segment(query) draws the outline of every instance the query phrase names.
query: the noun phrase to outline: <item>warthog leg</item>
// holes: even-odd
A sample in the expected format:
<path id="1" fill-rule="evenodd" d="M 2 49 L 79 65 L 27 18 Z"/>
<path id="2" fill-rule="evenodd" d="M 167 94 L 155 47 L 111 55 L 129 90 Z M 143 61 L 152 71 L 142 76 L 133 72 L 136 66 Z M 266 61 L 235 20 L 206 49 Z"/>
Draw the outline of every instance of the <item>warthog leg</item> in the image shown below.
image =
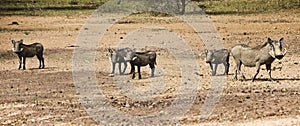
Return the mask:
<path id="1" fill-rule="evenodd" d="M 215 64 L 215 66 L 212 70 L 212 76 L 215 76 L 217 71 L 218 65 L 219 64 Z"/>
<path id="2" fill-rule="evenodd" d="M 253 83 L 260 70 L 260 63 L 258 62 L 256 62 L 256 72 L 252 79 L 252 81 Z"/>
<path id="3" fill-rule="evenodd" d="M 123 75 L 124 74 L 126 70 L 128 65 L 127 66 L 127 62 L 124 62 L 124 68 L 122 74 Z"/>
<path id="4" fill-rule="evenodd" d="M 22 66 L 22 57 L 21 56 L 17 56 L 19 57 L 19 68 L 18 69 L 20 70 Z"/>
<path id="5" fill-rule="evenodd" d="M 23 70 L 27 69 L 25 68 L 26 64 L 26 57 L 23 57 Z"/>
<path id="6" fill-rule="evenodd" d="M 151 77 L 154 77 L 155 68 L 152 68 L 151 71 Z"/>
<path id="7" fill-rule="evenodd" d="M 131 69 L 129 74 L 133 74 L 135 71 L 134 65 L 131 65 Z"/>
<path id="8" fill-rule="evenodd" d="M 136 78 L 135 77 L 135 67 L 136 66 L 132 65 L 131 64 L 132 68 L 130 73 L 132 73 L 132 79 Z"/>
<path id="9" fill-rule="evenodd" d="M 229 70 L 229 66 L 230 64 L 226 62 L 223 63 L 223 64 L 225 68 L 224 75 L 228 75 Z"/>
<path id="10" fill-rule="evenodd" d="M 108 75 L 112 77 L 113 75 L 114 77 L 115 67 L 116 63 L 112 63 L 112 72 Z"/>
<path id="11" fill-rule="evenodd" d="M 123 75 L 121 68 L 121 62 L 119 62 L 119 71 L 120 75 Z"/>
<path id="12" fill-rule="evenodd" d="M 44 65 L 44 58 L 42 56 L 38 55 L 37 56 L 37 57 L 39 61 L 39 69 L 46 67 Z"/>
<path id="13" fill-rule="evenodd" d="M 141 75 L 140 68 L 142 67 L 138 66 L 138 69 L 139 79 L 141 79 Z"/>
<path id="14" fill-rule="evenodd" d="M 237 77 L 237 73 L 238 71 L 241 75 L 243 79 L 243 80 L 247 80 L 246 79 L 241 70 L 241 61 L 236 61 L 236 67 L 234 79 L 237 80 L 238 80 Z"/>
<path id="15" fill-rule="evenodd" d="M 271 76 L 271 64 L 266 64 L 266 68 L 269 74 L 270 79 L 269 77 L 269 79 L 272 81 L 274 81 L 274 80 Z"/>
<path id="16" fill-rule="evenodd" d="M 151 77 L 154 77 L 155 67 L 154 63 L 150 63 L 149 65 L 151 69 Z"/>

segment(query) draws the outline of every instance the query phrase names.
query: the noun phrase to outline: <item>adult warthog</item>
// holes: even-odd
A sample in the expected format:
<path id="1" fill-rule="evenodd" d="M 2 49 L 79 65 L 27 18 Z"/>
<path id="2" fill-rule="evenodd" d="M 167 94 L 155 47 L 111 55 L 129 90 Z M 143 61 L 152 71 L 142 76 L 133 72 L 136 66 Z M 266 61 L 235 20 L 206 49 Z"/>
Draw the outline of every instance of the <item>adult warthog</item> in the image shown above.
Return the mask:
<path id="1" fill-rule="evenodd" d="M 216 74 L 217 68 L 219 64 L 223 64 L 225 68 L 224 75 L 228 75 L 229 67 L 230 63 L 229 65 L 229 51 L 226 49 L 221 49 L 219 50 L 206 50 L 205 52 L 206 56 L 205 61 L 207 64 L 208 62 L 210 66 L 212 71 L 212 76 L 215 76 Z M 214 66 L 212 65 L 215 64 Z"/>
<path id="2" fill-rule="evenodd" d="M 122 76 L 124 74 L 127 68 L 127 62 L 131 62 L 130 61 L 132 58 L 135 52 L 136 51 L 129 48 L 113 49 L 110 48 L 108 49 L 109 53 L 109 57 L 111 61 L 112 65 L 112 71 L 110 75 L 108 76 L 114 76 L 115 71 L 115 67 L 116 63 L 119 63 L 119 72 Z M 124 68 L 122 72 L 121 68 L 121 63 L 122 63 L 124 64 Z"/>
<path id="3" fill-rule="evenodd" d="M 34 57 L 36 55 L 39 61 L 39 69 L 43 68 L 45 67 L 44 63 L 43 52 L 44 49 L 42 44 L 38 43 L 35 43 L 28 45 L 23 44 L 23 40 L 21 39 L 20 41 L 16 41 L 12 40 L 13 48 L 13 52 L 17 54 L 19 58 L 19 69 L 21 69 L 23 62 L 23 68 L 25 71 L 26 67 L 25 69 L 26 58 L 29 57 Z"/>
<path id="4" fill-rule="evenodd" d="M 237 72 L 239 72 L 245 81 L 245 77 L 243 74 L 241 70 L 241 65 L 243 64 L 244 66 L 251 67 L 256 67 L 256 72 L 252 78 L 252 81 L 254 81 L 259 72 L 260 68 L 261 65 L 266 64 L 266 68 L 269 74 L 270 80 L 273 81 L 273 79 L 271 76 L 271 66 L 272 62 L 276 59 L 281 59 L 285 56 L 286 52 L 285 48 L 283 51 L 282 47 L 283 39 L 282 37 L 279 41 L 268 38 L 267 42 L 262 45 L 252 48 L 246 45 L 242 44 L 236 46 L 232 48 L 231 52 L 234 59 L 236 63 L 236 69 L 234 78 L 237 80 Z"/>
<path id="5" fill-rule="evenodd" d="M 145 52 L 136 52 L 133 57 L 131 61 L 130 62 L 132 68 L 130 73 L 132 73 L 133 74 L 132 79 L 136 78 L 135 77 L 135 66 L 139 67 L 138 68 L 139 79 L 141 79 L 141 75 L 140 68 L 141 66 L 145 66 L 149 64 L 149 65 L 151 69 L 151 77 L 155 76 L 154 75 L 155 68 L 156 62 L 156 53 L 152 51 L 147 51 Z"/>

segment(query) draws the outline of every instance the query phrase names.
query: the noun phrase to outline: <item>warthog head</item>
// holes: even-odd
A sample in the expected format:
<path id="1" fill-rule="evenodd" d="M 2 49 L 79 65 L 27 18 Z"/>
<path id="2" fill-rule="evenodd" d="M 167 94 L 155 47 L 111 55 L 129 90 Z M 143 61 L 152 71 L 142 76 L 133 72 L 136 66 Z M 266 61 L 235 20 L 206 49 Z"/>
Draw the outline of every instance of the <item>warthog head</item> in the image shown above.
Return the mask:
<path id="1" fill-rule="evenodd" d="M 21 44 L 23 44 L 23 39 L 19 40 L 21 41 L 16 41 L 12 40 L 12 42 L 13 46 L 12 51 L 16 53 L 23 51 L 23 48 L 20 47 Z"/>
<path id="2" fill-rule="evenodd" d="M 115 49 L 113 49 L 109 48 L 108 51 L 109 51 L 109 55 L 110 59 L 112 62 L 116 62 L 117 60 L 117 54 Z"/>
<path id="3" fill-rule="evenodd" d="M 205 57 L 205 62 L 208 63 L 214 62 L 214 50 L 205 50 L 206 58 Z"/>
<path id="4" fill-rule="evenodd" d="M 134 55 L 135 50 L 131 50 L 130 48 L 114 49 L 110 49 L 109 47 L 108 52 L 109 50 L 109 56 L 112 62 L 120 62 L 129 61 L 131 60 L 133 55 Z"/>
<path id="5" fill-rule="evenodd" d="M 273 58 L 282 59 L 285 55 L 287 51 L 285 51 L 287 50 L 282 48 L 283 39 L 282 37 L 279 41 L 275 40 L 271 40 L 270 38 L 268 38 L 268 42 L 270 45 L 270 49 L 269 53 Z"/>

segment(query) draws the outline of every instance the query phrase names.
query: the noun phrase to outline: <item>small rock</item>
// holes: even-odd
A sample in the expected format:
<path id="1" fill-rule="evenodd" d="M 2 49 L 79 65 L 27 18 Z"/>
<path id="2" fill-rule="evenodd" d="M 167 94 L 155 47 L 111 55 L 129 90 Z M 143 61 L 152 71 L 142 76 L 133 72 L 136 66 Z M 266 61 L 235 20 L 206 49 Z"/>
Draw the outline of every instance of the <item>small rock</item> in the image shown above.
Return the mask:
<path id="1" fill-rule="evenodd" d="M 284 87 L 283 89 L 282 87 L 281 92 L 286 92 L 287 91 Z"/>
<path id="2" fill-rule="evenodd" d="M 204 76 L 204 75 L 197 72 L 194 73 L 199 76 Z"/>
<path id="3" fill-rule="evenodd" d="M 15 21 L 14 21 L 10 24 L 13 25 L 19 25 L 19 23 Z"/>

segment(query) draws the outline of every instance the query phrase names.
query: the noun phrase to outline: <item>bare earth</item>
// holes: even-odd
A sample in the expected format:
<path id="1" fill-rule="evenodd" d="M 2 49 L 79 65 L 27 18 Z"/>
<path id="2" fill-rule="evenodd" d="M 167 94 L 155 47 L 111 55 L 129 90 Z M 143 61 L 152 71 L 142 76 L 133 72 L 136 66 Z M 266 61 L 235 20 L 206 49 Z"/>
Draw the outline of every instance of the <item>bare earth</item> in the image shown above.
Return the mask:
<path id="1" fill-rule="evenodd" d="M 237 44 L 243 43 L 252 46 L 262 44 L 267 38 L 278 39 L 284 36 L 284 46 L 288 51 L 287 55 L 281 60 L 275 60 L 272 67 L 272 75 L 276 82 L 267 81 L 268 75 L 263 65 L 257 81 L 233 81 L 233 75 L 235 64 L 231 56 L 230 61 L 230 70 L 219 101 L 207 120 L 200 120 L 201 107 L 204 103 L 211 88 L 211 79 L 209 65 L 204 62 L 204 54 L 205 46 L 190 26 L 179 20 L 171 17 L 141 18 L 136 17 L 125 19 L 123 23 L 113 25 L 106 33 L 97 51 L 96 64 L 96 73 L 99 85 L 110 104 L 121 111 L 137 116 L 146 116 L 150 113 L 157 113 L 170 105 L 177 95 L 178 87 L 181 83 L 180 69 L 171 55 L 166 49 L 158 47 L 145 47 L 158 52 L 157 67 L 165 72 L 157 71 L 155 79 L 162 77 L 167 81 L 166 88 L 155 99 L 145 102 L 133 101 L 118 92 L 114 85 L 114 80 L 107 76 L 110 72 L 110 64 L 108 60 L 107 48 L 116 46 L 121 41 L 121 37 L 125 38 L 127 34 L 134 30 L 145 27 L 154 26 L 164 27 L 175 32 L 188 43 L 196 56 L 201 70 L 196 73 L 200 79 L 197 95 L 193 105 L 178 124 L 187 125 L 300 125 L 300 54 L 298 50 L 298 45 L 300 41 L 300 15 L 293 12 L 282 12 L 280 13 L 237 16 L 233 15 L 218 15 L 210 16 L 223 41 L 223 46 L 228 49 Z M 76 38 L 87 17 L 35 17 L 14 16 L 10 17 L 0 17 L 1 30 L 0 37 L 0 125 L 18 125 L 22 124 L 31 125 L 97 125 L 95 121 L 89 116 L 80 102 L 73 83 L 72 68 L 72 57 Z M 41 42 L 45 48 L 45 69 L 38 69 L 38 58 L 27 59 L 27 70 L 18 70 L 18 58 L 11 50 L 10 38 L 15 40 L 24 39 L 25 43 Z M 128 80 L 134 83 L 137 89 L 146 89 L 150 85 L 149 68 L 145 66 L 142 70 L 142 80 Z M 254 68 L 248 68 L 242 67 L 246 77 L 250 79 L 254 72 Z M 12 21 L 17 21 L 20 25 L 10 25 Z M 159 104 L 152 105 L 157 100 Z M 132 75 L 123 75 L 130 77 Z"/>

